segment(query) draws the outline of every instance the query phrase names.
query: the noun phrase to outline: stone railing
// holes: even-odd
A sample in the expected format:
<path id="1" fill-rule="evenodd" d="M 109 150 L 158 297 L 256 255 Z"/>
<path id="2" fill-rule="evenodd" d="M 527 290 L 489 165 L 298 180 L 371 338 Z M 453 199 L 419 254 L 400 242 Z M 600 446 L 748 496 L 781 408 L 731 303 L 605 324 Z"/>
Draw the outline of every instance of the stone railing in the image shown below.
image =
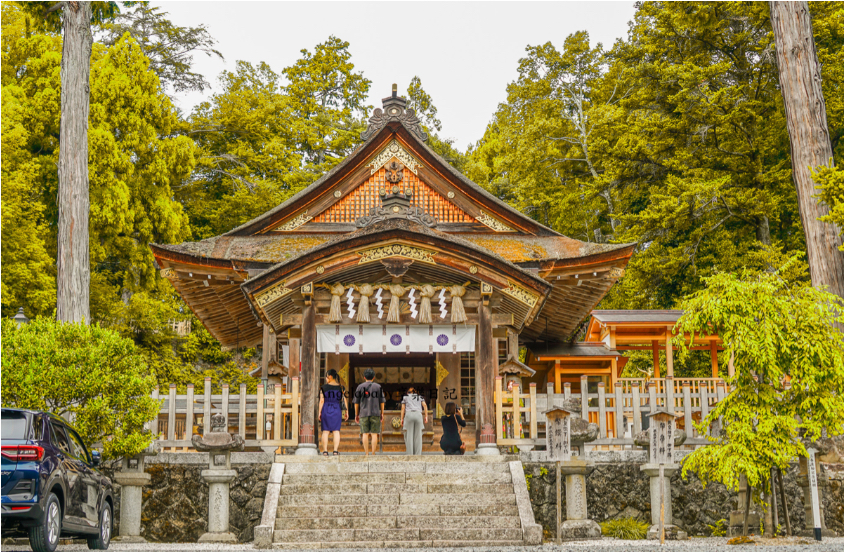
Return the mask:
<path id="1" fill-rule="evenodd" d="M 602 382 L 598 384 L 596 393 L 587 393 L 585 402 L 581 401 L 581 418 L 599 425 L 599 439 L 584 446 L 589 449 L 599 446 L 634 447 L 634 438 L 647 424 L 645 415 L 665 406 L 676 413 L 678 427 L 686 430 L 687 438 L 685 446 L 697 447 L 709 443 L 706 436 L 699 433 L 693 425 L 705 419 L 716 403 L 727 395 L 726 387 L 722 379 L 668 379 L 641 381 L 637 378 L 617 381 L 613 390 L 607 390 Z M 571 392 L 571 386 L 565 382 L 562 394 L 554 394 L 554 385 L 549 382 L 545 394 L 538 394 L 534 384 L 530 384 L 528 393 L 502 391 L 502 378 L 497 378 L 494 396 L 496 409 L 497 441 L 498 445 L 527 447 L 545 445 L 545 422 L 544 411 L 569 399 L 581 400 L 583 394 Z M 707 433 L 715 436 L 718 432 L 718 423 L 714 423 Z M 587 377 L 581 377 L 581 390 L 587 390 Z M 667 388 L 675 391 L 667 395 Z"/>
<path id="2" fill-rule="evenodd" d="M 221 394 L 211 394 L 211 378 L 205 378 L 203 394 L 196 394 L 193 385 L 188 385 L 186 394 L 177 394 L 176 384 L 170 385 L 167 395 L 161 396 L 158 387 L 152 394 L 155 399 L 163 399 L 158 418 L 150 422 L 151 431 L 159 437 L 157 444 L 163 448 L 192 448 L 191 439 L 193 434 L 207 435 L 209 431 L 211 414 L 222 413 L 226 419 L 226 429 L 245 438 L 245 447 L 276 448 L 297 446 L 299 438 L 300 404 L 299 379 L 294 377 L 289 391 L 284 390 L 282 386 L 270 384 L 266 391 L 263 384 L 258 385 L 256 394 L 246 394 L 246 385 L 242 384 L 237 394 L 231 394 L 227 384 L 223 384 Z"/>

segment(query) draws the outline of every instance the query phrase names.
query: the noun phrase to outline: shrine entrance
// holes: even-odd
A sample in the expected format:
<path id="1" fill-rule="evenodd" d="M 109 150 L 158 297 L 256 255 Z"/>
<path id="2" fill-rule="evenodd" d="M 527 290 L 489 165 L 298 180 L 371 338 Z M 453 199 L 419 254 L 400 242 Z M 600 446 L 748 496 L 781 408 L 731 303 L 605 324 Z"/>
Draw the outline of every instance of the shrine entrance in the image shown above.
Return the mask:
<path id="1" fill-rule="evenodd" d="M 430 410 L 434 409 L 437 395 L 436 378 L 436 354 L 418 353 L 394 354 L 387 355 L 377 354 L 349 355 L 349 388 L 350 402 L 357 386 L 365 381 L 364 372 L 368 367 L 375 371 L 375 382 L 381 385 L 386 400 L 385 411 L 400 411 L 402 399 L 411 386 L 425 399 Z"/>

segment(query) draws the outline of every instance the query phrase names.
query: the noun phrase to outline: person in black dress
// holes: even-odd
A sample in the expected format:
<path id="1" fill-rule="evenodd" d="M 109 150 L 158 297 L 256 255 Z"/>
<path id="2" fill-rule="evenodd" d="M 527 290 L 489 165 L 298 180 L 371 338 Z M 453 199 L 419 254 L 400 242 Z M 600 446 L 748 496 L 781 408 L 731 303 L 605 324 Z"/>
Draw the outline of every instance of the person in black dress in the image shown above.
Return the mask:
<path id="1" fill-rule="evenodd" d="M 463 444 L 460 434 L 459 427 L 465 427 L 466 425 L 462 415 L 462 408 L 456 408 L 455 402 L 448 402 L 445 407 L 445 414 L 441 419 L 441 424 L 443 432 L 440 442 L 441 449 L 443 450 L 445 455 L 463 455 L 461 448 Z"/>

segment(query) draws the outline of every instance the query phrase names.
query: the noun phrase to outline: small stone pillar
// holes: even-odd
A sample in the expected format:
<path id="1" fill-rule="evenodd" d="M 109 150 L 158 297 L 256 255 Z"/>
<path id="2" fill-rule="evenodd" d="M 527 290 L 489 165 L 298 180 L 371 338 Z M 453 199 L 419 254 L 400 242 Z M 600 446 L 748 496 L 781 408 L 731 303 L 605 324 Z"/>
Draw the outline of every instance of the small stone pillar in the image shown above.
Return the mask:
<path id="1" fill-rule="evenodd" d="M 596 522 L 588 518 L 587 505 L 586 478 L 593 469 L 594 464 L 583 459 L 572 459 L 572 442 L 577 441 L 581 443 L 594 440 L 598 434 L 598 426 L 587 422 L 577 416 L 581 408 L 568 408 L 555 407 L 544 412 L 546 419 L 547 458 L 555 462 L 565 480 L 566 520 L 561 523 L 559 533 L 561 540 L 601 539 L 601 528 Z"/>
<path id="2" fill-rule="evenodd" d="M 798 483 L 802 489 L 804 502 L 805 516 L 805 529 L 798 535 L 810 537 L 814 537 L 812 497 L 809 474 L 809 458 L 801 456 L 798 460 L 798 466 L 799 472 L 798 479 Z M 826 527 L 823 505 L 821 501 L 823 490 L 827 485 L 827 477 L 821 477 L 820 463 L 818 455 L 813 455 L 816 476 L 817 480 L 819 503 L 819 513 L 821 532 L 822 536 L 827 537 L 835 537 L 836 533 L 830 530 Z M 808 444 L 812 447 L 818 444 Z"/>
<path id="3" fill-rule="evenodd" d="M 676 437 L 675 422 L 675 414 L 671 411 L 662 409 L 647 415 L 651 420 L 650 428 L 646 431 L 648 435 L 649 463 L 642 465 L 641 469 L 650 479 L 651 517 L 652 524 L 647 533 L 647 539 L 660 539 L 661 484 L 660 477 L 660 469 L 663 464 L 663 477 L 662 488 L 664 492 L 663 521 L 665 539 L 686 540 L 688 535 L 673 524 L 671 493 L 671 478 L 680 466 L 674 463 L 674 446 L 679 445 L 685 440 L 687 434 L 683 433 Z"/>
<path id="4" fill-rule="evenodd" d="M 133 457 L 122 459 L 122 470 L 114 475 L 115 482 L 121 486 L 119 535 L 113 538 L 114 542 L 131 543 L 147 543 L 141 535 L 142 489 L 151 482 L 151 475 L 144 472 L 145 457 L 157 455 L 157 451 L 149 450 Z"/>
<path id="5" fill-rule="evenodd" d="M 218 413 L 211 417 L 211 431 L 205 436 L 193 435 L 192 442 L 197 451 L 207 451 L 209 455 L 209 468 L 201 472 L 201 476 L 209 483 L 208 531 L 199 538 L 198 542 L 210 542 L 237 543 L 237 537 L 229 531 L 229 485 L 237 475 L 237 471 L 231 468 L 230 456 L 232 451 L 242 451 L 244 447 L 244 440 L 239 434 L 231 434 L 225 431 L 226 424 L 224 415 Z"/>

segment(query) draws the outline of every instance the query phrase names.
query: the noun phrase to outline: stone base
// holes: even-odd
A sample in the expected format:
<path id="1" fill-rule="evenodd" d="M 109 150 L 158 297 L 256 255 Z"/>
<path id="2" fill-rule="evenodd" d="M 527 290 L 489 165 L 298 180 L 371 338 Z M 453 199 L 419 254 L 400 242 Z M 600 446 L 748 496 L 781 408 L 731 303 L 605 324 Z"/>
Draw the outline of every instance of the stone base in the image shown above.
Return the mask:
<path id="1" fill-rule="evenodd" d="M 135 543 L 147 543 L 147 540 L 140 536 L 116 536 L 111 539 L 112 542 L 119 543 L 126 543 L 130 544 Z"/>
<path id="2" fill-rule="evenodd" d="M 672 525 L 664 525 L 664 535 L 666 540 L 687 540 L 688 536 L 686 532 L 682 531 L 678 526 Z M 647 533 L 646 539 L 653 540 L 660 540 L 660 534 L 659 525 L 652 525 L 649 529 Z"/>
<path id="3" fill-rule="evenodd" d="M 300 443 L 295 450 L 294 455 L 303 456 L 318 456 L 319 452 L 316 444 L 304 443 Z"/>
<path id="4" fill-rule="evenodd" d="M 796 535 L 803 537 L 815 538 L 814 528 L 809 528 L 797 533 Z M 837 537 L 837 534 L 831 530 L 826 528 L 821 530 L 822 537 Z M 786 528 L 783 522 L 781 522 L 782 528 Z"/>
<path id="5" fill-rule="evenodd" d="M 581 520 L 566 520 L 561 523 L 561 536 L 562 540 L 573 541 L 595 539 L 601 539 L 602 534 L 600 525 L 591 519 L 583 519 Z"/>
<path id="6" fill-rule="evenodd" d="M 744 511 L 740 510 L 733 510 L 729 516 L 728 526 L 726 533 L 726 537 L 736 537 L 742 535 Z M 748 520 L 748 535 L 759 535 L 760 531 L 761 514 L 753 510 L 756 505 L 752 504 L 752 509 L 749 513 Z"/>
<path id="7" fill-rule="evenodd" d="M 222 533 L 214 533 L 208 532 L 199 537 L 198 542 L 201 543 L 237 543 L 238 541 L 236 537 L 233 533 L 228 532 Z"/>
<path id="8" fill-rule="evenodd" d="M 475 455 L 479 455 L 496 456 L 501 455 L 497 445 L 494 443 L 482 443 L 476 445 Z"/>

